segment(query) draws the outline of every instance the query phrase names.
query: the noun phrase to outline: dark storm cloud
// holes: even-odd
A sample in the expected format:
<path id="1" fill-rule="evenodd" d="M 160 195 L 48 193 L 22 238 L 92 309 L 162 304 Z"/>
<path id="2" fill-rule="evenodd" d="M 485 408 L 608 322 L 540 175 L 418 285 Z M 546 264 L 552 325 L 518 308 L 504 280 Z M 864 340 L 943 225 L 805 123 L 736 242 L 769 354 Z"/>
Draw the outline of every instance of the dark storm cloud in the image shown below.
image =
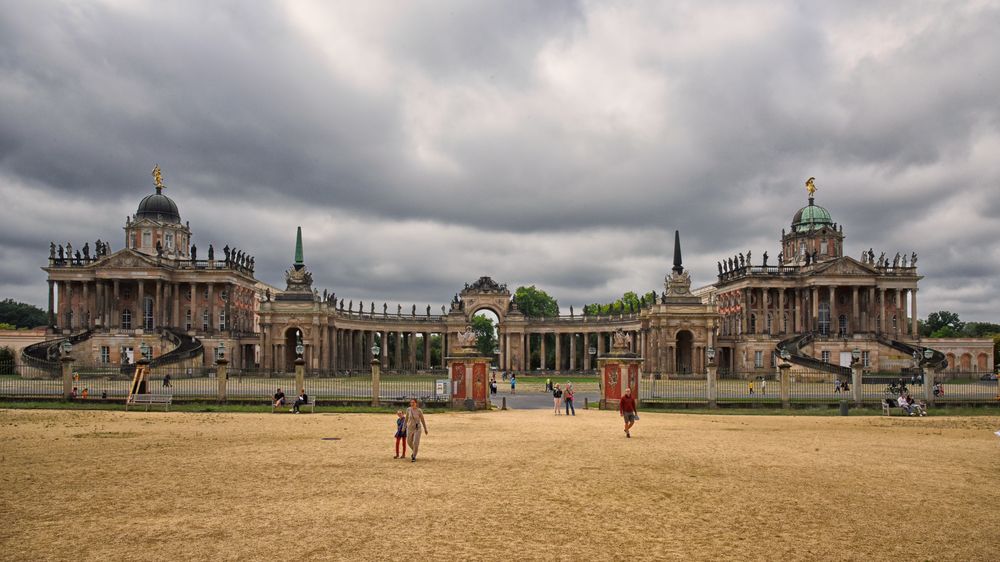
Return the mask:
<path id="1" fill-rule="evenodd" d="M 43 265 L 49 239 L 76 244 L 102 237 L 119 249 L 123 218 L 150 188 L 149 167 L 158 162 L 199 247 L 236 245 L 256 255 L 260 277 L 279 286 L 290 258 L 296 224 L 305 228 L 307 259 L 319 285 L 351 300 L 441 303 L 483 273 L 513 284 L 534 283 L 568 304 L 607 300 L 626 290 L 659 290 L 670 263 L 673 229 L 681 229 L 686 261 L 697 285 L 713 281 L 716 260 L 750 249 L 776 257 L 778 238 L 805 199 L 802 183 L 809 175 L 818 177 L 818 199 L 844 227 L 850 256 L 863 249 L 921 254 L 921 313 L 948 305 L 969 317 L 995 318 L 1000 308 L 1000 257 L 997 250 L 1000 129 L 999 10 L 995 5 L 845 2 L 810 5 L 794 3 L 699 3 L 457 2 L 393 3 L 204 4 L 10 3 L 0 8 L 0 192 L 11 215 L 0 223 L 5 265 L 0 277 L 2 293 L 39 303 L 44 300 Z"/>

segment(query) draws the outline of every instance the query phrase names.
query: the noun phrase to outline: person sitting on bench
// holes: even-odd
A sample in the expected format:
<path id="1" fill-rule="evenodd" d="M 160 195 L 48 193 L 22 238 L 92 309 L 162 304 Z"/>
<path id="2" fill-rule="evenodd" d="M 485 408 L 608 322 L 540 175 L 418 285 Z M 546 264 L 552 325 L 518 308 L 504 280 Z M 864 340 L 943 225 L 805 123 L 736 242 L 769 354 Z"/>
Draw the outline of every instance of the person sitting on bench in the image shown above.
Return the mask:
<path id="1" fill-rule="evenodd" d="M 926 404 L 916 401 L 908 392 L 905 399 L 909 405 L 910 415 L 926 416 Z"/>
<path id="2" fill-rule="evenodd" d="M 274 399 L 273 406 L 275 408 L 284 406 L 286 403 L 286 399 L 285 395 L 279 387 L 274 395 Z"/>
<path id="3" fill-rule="evenodd" d="M 909 403 L 907 401 L 905 394 L 901 393 L 897 399 L 897 403 L 898 407 L 908 414 L 912 414 Z"/>
<path id="4" fill-rule="evenodd" d="M 293 405 L 292 411 L 295 413 L 300 413 L 299 407 L 308 403 L 308 396 L 303 388 L 301 389 L 300 394 L 296 399 Z"/>

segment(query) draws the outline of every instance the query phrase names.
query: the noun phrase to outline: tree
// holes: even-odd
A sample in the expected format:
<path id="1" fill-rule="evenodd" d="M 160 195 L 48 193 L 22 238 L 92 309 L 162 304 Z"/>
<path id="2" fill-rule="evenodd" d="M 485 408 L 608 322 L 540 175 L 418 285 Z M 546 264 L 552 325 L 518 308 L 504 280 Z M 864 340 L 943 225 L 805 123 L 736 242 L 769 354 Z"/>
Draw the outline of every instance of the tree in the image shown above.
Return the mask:
<path id="1" fill-rule="evenodd" d="M 15 374 L 15 370 L 14 366 L 15 360 L 15 356 L 13 350 L 8 347 L 0 347 L 0 375 L 6 375 Z"/>
<path id="2" fill-rule="evenodd" d="M 962 335 L 965 337 L 985 337 L 1000 334 L 1000 324 L 985 322 L 967 322 L 962 329 Z"/>
<path id="3" fill-rule="evenodd" d="M 946 327 L 950 327 L 956 333 L 961 332 L 963 328 L 964 324 L 960 319 L 958 314 L 947 311 L 937 311 L 929 314 L 926 321 L 922 322 L 920 327 L 921 335 L 925 336 L 936 337 L 932 335 Z M 956 337 L 954 336 L 939 336 L 942 337 Z"/>
<path id="4" fill-rule="evenodd" d="M 32 328 L 42 326 L 46 326 L 48 322 L 47 314 L 41 309 L 33 305 L 16 301 L 10 298 L 0 301 L 0 323 L 5 323 L 13 325 L 19 328 Z"/>
<path id="5" fill-rule="evenodd" d="M 586 316 L 593 316 L 619 314 L 639 311 L 641 306 L 651 304 L 655 302 L 655 294 L 651 291 L 639 297 L 634 291 L 628 291 L 620 298 L 612 302 L 604 304 L 596 303 L 585 305 L 582 312 Z"/>
<path id="6" fill-rule="evenodd" d="M 529 287 L 522 286 L 517 288 L 513 298 L 519 310 L 525 315 L 531 317 L 550 317 L 559 315 L 559 309 L 558 302 L 544 291 L 539 289 L 533 285 Z"/>
<path id="7" fill-rule="evenodd" d="M 480 354 L 484 356 L 492 356 L 497 345 L 497 340 L 493 322 L 491 318 L 482 314 L 478 314 L 472 318 L 471 326 L 477 337 L 476 347 Z"/>

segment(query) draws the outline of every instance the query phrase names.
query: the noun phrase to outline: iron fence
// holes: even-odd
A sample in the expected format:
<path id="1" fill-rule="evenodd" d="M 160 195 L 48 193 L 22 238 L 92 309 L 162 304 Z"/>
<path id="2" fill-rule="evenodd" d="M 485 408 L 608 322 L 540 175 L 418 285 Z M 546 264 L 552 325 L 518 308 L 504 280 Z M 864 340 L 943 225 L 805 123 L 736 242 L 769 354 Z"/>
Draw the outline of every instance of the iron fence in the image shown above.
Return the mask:
<path id="1" fill-rule="evenodd" d="M 639 382 L 639 400 L 650 401 L 695 402 L 707 402 L 707 381 L 703 379 L 644 379 Z"/>

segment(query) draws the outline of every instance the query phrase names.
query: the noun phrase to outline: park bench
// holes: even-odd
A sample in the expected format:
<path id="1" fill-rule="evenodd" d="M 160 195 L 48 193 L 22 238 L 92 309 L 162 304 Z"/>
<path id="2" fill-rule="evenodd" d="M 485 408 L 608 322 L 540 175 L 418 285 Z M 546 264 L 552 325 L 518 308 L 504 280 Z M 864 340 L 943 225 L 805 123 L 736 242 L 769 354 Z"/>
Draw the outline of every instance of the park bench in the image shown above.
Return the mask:
<path id="1" fill-rule="evenodd" d="M 144 404 L 148 412 L 150 405 L 157 404 L 164 404 L 164 411 L 168 411 L 169 407 L 172 402 L 172 395 L 166 394 L 136 394 L 131 397 L 131 399 L 126 401 L 125 408 L 127 412 L 130 405 L 137 405 Z"/>
<path id="2" fill-rule="evenodd" d="M 897 399 L 887 398 L 881 400 L 883 415 L 887 416 L 891 416 L 891 413 L 894 409 L 898 409 L 906 415 L 906 411 L 899 407 Z M 921 403 L 917 405 L 923 412 L 926 412 L 926 406 Z"/>
<path id="3" fill-rule="evenodd" d="M 297 397 L 285 397 L 285 406 L 276 406 L 273 400 L 270 402 L 272 413 L 279 412 L 283 407 L 293 408 L 293 406 Z M 309 396 L 308 401 L 300 406 L 300 410 L 307 407 L 310 409 L 310 413 L 314 413 L 314 410 L 316 402 L 316 398 L 313 396 Z"/>

